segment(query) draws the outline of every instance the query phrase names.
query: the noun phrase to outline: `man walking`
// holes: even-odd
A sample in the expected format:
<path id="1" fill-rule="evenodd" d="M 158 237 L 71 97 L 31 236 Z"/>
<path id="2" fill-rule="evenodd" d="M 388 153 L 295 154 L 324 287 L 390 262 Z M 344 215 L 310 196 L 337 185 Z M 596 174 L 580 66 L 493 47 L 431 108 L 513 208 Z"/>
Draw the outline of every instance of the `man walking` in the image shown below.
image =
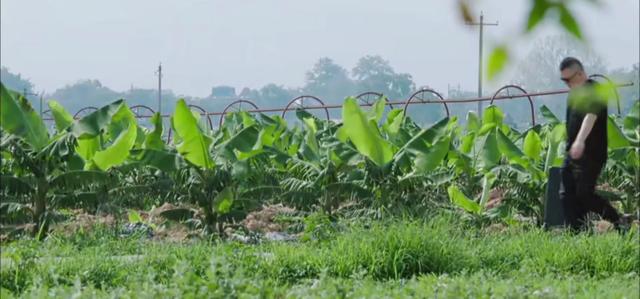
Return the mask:
<path id="1" fill-rule="evenodd" d="M 596 213 L 606 220 L 618 225 L 620 216 L 608 201 L 595 194 L 595 187 L 599 176 L 607 159 L 607 122 L 608 114 L 606 101 L 597 96 L 595 89 L 595 82 L 587 77 L 582 64 L 577 58 L 567 57 L 560 63 L 561 80 L 565 82 L 571 90 L 568 97 L 566 114 L 567 142 L 567 154 L 562 172 L 563 183 L 561 193 L 567 224 L 574 229 L 579 229 L 585 220 L 585 216 L 590 212 Z"/>

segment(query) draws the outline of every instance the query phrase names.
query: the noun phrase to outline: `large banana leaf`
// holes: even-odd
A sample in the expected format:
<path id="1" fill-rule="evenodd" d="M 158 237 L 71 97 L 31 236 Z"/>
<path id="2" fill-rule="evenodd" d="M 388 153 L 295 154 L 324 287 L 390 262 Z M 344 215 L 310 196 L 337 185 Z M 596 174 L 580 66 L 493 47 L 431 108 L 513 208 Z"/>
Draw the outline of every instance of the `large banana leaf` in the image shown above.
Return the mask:
<path id="1" fill-rule="evenodd" d="M 29 104 L 28 100 L 21 96 L 13 94 L 0 82 L 0 125 L 4 131 L 17 136 L 26 141 L 30 146 L 36 150 L 40 150 L 48 144 L 49 138 L 47 130 L 42 120 Z"/>
<path id="2" fill-rule="evenodd" d="M 19 195 L 24 195 L 31 194 L 35 191 L 33 187 L 22 179 L 12 176 L 8 176 L 2 175 L 4 176 L 0 176 L 0 190 L 5 190 L 8 194 Z"/>
<path id="3" fill-rule="evenodd" d="M 471 133 L 467 135 L 463 137 L 462 137 L 461 141 L 460 150 L 463 153 L 468 154 L 472 151 L 474 144 L 476 140 L 476 133 Z"/>
<path id="4" fill-rule="evenodd" d="M 151 122 L 154 126 L 153 130 L 146 134 L 142 148 L 147 149 L 161 150 L 165 149 L 165 144 L 162 139 L 163 127 L 162 116 L 161 118 L 160 113 L 156 112 L 151 118 Z"/>
<path id="5" fill-rule="evenodd" d="M 540 159 L 540 155 L 542 150 L 542 141 L 539 135 L 534 131 L 530 130 L 527 134 L 524 140 L 523 147 L 525 155 L 530 158 L 536 161 Z"/>
<path id="6" fill-rule="evenodd" d="M 79 171 L 69 171 L 59 175 L 51 180 L 51 186 L 62 189 L 71 190 L 78 189 L 93 184 L 102 185 L 106 185 L 110 183 L 110 179 L 107 173 L 100 171 L 88 171 L 83 170 Z"/>
<path id="7" fill-rule="evenodd" d="M 50 100 L 48 104 L 53 115 L 56 126 L 58 132 L 62 132 L 68 128 L 72 125 L 74 120 L 72 115 L 67 112 L 62 105 L 56 101 Z"/>
<path id="8" fill-rule="evenodd" d="M 407 151 L 413 152 L 420 151 L 426 151 L 429 145 L 430 145 L 437 139 L 442 137 L 446 129 L 449 122 L 449 118 L 444 118 L 430 127 L 422 130 L 416 134 L 407 142 L 403 146 L 398 152 Z"/>
<path id="9" fill-rule="evenodd" d="M 393 154 L 391 146 L 388 142 L 381 137 L 376 125 L 369 122 L 364 114 L 357 104 L 355 99 L 350 97 L 346 99 L 343 108 L 343 127 L 344 132 L 355 146 L 358 151 L 363 155 L 367 157 L 378 166 L 384 166 L 393 159 Z"/>
<path id="10" fill-rule="evenodd" d="M 490 168 L 498 163 L 500 159 L 501 155 L 498 145 L 496 133 L 497 130 L 491 130 L 489 134 L 486 136 L 483 148 L 481 153 L 485 168 Z"/>
<path id="11" fill-rule="evenodd" d="M 550 134 L 546 137 L 547 145 L 547 150 L 545 162 L 544 172 L 547 173 L 550 167 L 558 166 L 562 164 L 561 158 L 563 157 L 559 157 L 558 153 L 561 149 L 560 146 L 563 141 L 566 137 L 566 124 L 559 123 L 554 126 Z"/>
<path id="12" fill-rule="evenodd" d="M 631 145 L 629 141 L 615 122 L 612 116 L 609 116 L 607 120 L 608 147 L 611 149 L 616 149 L 630 146 Z"/>
<path id="13" fill-rule="evenodd" d="M 119 112 L 124 103 L 123 99 L 112 102 L 111 104 L 104 106 L 72 124 L 71 131 L 77 138 L 82 139 L 94 137 L 99 135 L 106 130 L 108 126 L 111 122 L 114 115 Z"/>
<path id="14" fill-rule="evenodd" d="M 204 134 L 198 125 L 198 121 L 193 115 L 184 100 L 180 99 L 177 103 L 175 112 L 172 118 L 172 123 L 175 130 L 175 135 L 180 137 L 181 142 L 175 146 L 180 154 L 184 156 L 187 160 L 196 165 L 206 169 L 210 169 L 214 167 L 214 163 L 209 153 L 209 147 L 213 140 L 208 136 Z"/>
<path id="15" fill-rule="evenodd" d="M 383 124 L 382 129 L 390 138 L 390 139 L 395 140 L 398 133 L 404 120 L 404 111 L 401 109 L 392 109 L 387 115 L 386 122 Z"/>
<path id="16" fill-rule="evenodd" d="M 480 130 L 481 126 L 481 122 L 478 116 L 475 112 L 471 111 L 470 110 L 467 114 L 467 132 L 473 133 L 477 133 Z"/>
<path id="17" fill-rule="evenodd" d="M 524 154 L 501 130 L 497 130 L 496 136 L 497 138 L 498 147 L 500 151 L 510 162 L 519 164 L 524 166 L 525 164 L 523 158 Z"/>
<path id="18" fill-rule="evenodd" d="M 138 130 L 137 123 L 134 114 L 126 105 L 122 105 L 119 112 L 114 115 L 111 125 L 109 126 L 110 132 L 115 139 L 112 144 L 108 146 L 103 150 L 97 151 L 93 157 L 93 163 L 102 170 L 107 170 L 112 167 L 123 163 L 129 155 L 129 152 L 134 146 Z"/>
<path id="19" fill-rule="evenodd" d="M 181 156 L 175 154 L 164 150 L 144 149 L 140 150 L 131 150 L 131 159 L 138 162 L 143 165 L 147 165 L 156 168 L 165 172 L 174 172 L 183 168 L 185 164 L 181 157 Z"/>
<path id="20" fill-rule="evenodd" d="M 260 132 L 256 125 L 250 125 L 231 137 L 225 144 L 226 148 L 243 152 L 248 153 L 261 148 L 262 147 L 259 141 L 259 136 Z"/>
<path id="21" fill-rule="evenodd" d="M 540 107 L 540 111 L 542 115 L 549 124 L 554 125 L 555 125 L 561 122 L 560 121 L 558 118 L 547 106 L 543 105 Z"/>
<path id="22" fill-rule="evenodd" d="M 426 152 L 421 152 L 417 153 L 415 161 L 415 172 L 420 173 L 427 173 L 432 171 L 436 169 L 442 162 L 449 151 L 451 138 L 449 136 L 445 136 L 432 145 Z"/>
<path id="23" fill-rule="evenodd" d="M 501 109 L 494 105 L 489 105 L 485 110 L 483 116 L 483 125 L 486 125 L 492 123 L 497 125 L 501 125 L 503 122 L 504 118 L 504 114 L 501 110 Z"/>
<path id="24" fill-rule="evenodd" d="M 219 215 L 223 215 L 228 213 L 231 211 L 235 198 L 233 191 L 231 187 L 226 187 L 225 189 L 218 193 L 215 197 L 213 201 L 213 205 L 215 210 Z"/>
<path id="25" fill-rule="evenodd" d="M 379 123 L 383 116 L 385 107 L 386 101 L 384 97 L 380 97 L 374 104 L 371 108 L 368 113 L 368 117 L 370 121 L 372 121 L 377 124 Z"/>
<path id="26" fill-rule="evenodd" d="M 452 185 L 447 189 L 450 201 L 459 207 L 470 213 L 477 214 L 481 213 L 481 206 L 476 202 L 470 199 L 463 193 L 459 190 L 457 186 Z"/>
<path id="27" fill-rule="evenodd" d="M 481 197 L 479 203 L 480 209 L 484 209 L 489 199 L 491 191 L 493 184 L 497 178 L 497 177 L 494 172 L 488 172 L 484 174 L 483 181 L 482 185 L 483 187 Z"/>
<path id="28" fill-rule="evenodd" d="M 76 151 L 81 158 L 88 163 L 90 161 L 91 161 L 95 154 L 100 148 L 100 136 L 96 136 L 88 138 L 77 139 Z"/>
<path id="29" fill-rule="evenodd" d="M 640 101 L 636 101 L 635 103 L 627 115 L 623 120 L 623 127 L 626 134 L 633 139 L 640 142 Z"/>

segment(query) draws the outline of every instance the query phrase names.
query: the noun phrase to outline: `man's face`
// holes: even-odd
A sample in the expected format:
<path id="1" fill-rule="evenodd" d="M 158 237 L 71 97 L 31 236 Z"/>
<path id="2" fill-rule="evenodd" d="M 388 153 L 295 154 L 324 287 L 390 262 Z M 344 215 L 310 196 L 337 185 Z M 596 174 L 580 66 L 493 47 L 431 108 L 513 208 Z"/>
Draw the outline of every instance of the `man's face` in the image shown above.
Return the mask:
<path id="1" fill-rule="evenodd" d="M 573 67 L 569 67 L 561 71 L 561 80 L 571 89 L 581 86 L 585 81 L 586 76 L 584 72 L 578 68 Z"/>

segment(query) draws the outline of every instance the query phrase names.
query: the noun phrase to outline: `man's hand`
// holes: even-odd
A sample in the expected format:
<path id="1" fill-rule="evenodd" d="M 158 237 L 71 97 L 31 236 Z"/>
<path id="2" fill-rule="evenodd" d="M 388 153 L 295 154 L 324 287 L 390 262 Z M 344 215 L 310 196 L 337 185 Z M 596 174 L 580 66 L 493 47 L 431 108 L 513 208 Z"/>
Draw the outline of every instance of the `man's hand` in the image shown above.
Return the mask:
<path id="1" fill-rule="evenodd" d="M 575 140 L 571 146 L 569 153 L 570 157 L 574 160 L 578 160 L 583 156 L 585 148 L 585 142 L 594 125 L 598 115 L 592 113 L 588 113 L 584 118 L 579 131 L 577 135 Z"/>
<path id="2" fill-rule="evenodd" d="M 572 145 L 569 152 L 570 156 L 573 160 L 576 160 L 580 159 L 583 155 L 585 147 L 585 143 L 579 140 L 576 140 Z"/>

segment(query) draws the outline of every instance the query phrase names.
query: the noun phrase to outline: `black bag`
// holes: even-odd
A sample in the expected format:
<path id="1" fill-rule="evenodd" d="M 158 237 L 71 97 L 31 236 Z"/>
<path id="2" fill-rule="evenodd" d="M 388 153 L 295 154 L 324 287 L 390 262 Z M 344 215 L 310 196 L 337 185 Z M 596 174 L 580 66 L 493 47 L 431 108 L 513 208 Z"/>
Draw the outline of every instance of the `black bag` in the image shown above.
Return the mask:
<path id="1" fill-rule="evenodd" d="M 563 206 L 560 195 L 560 193 L 562 186 L 562 167 L 551 167 L 549 170 L 549 174 L 544 203 L 544 224 L 545 228 L 549 228 L 561 226 L 564 226 L 566 222 Z"/>

